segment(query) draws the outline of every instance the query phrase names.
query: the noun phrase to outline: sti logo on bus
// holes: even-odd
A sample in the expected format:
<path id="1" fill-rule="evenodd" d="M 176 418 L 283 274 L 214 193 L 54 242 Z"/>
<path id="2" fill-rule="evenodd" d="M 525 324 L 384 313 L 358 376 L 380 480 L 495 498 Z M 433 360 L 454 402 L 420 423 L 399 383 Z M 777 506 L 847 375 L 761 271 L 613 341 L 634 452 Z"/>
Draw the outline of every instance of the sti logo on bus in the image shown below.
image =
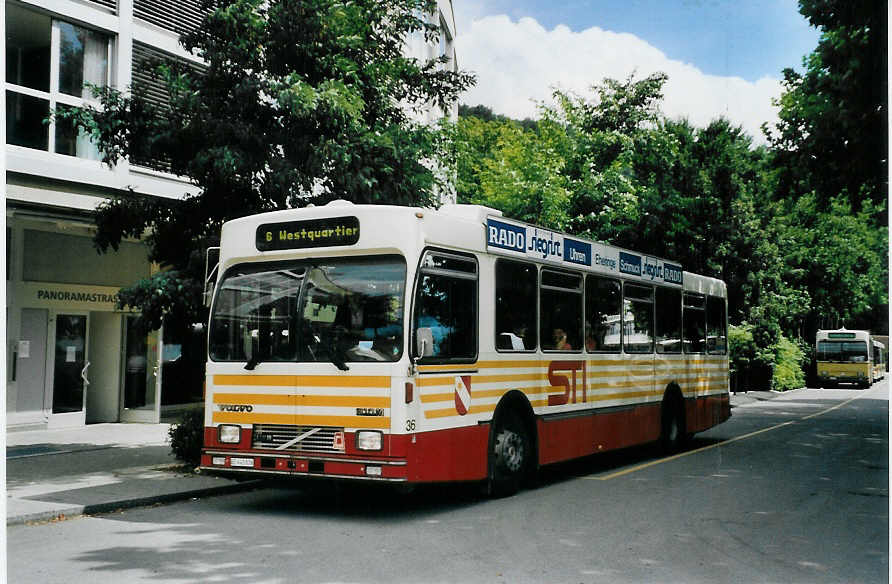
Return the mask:
<path id="1" fill-rule="evenodd" d="M 642 275 L 642 262 L 640 256 L 630 254 L 623 252 L 619 252 L 619 270 L 621 273 L 640 276 Z"/>
<path id="2" fill-rule="evenodd" d="M 501 222 L 491 218 L 487 218 L 487 244 L 492 247 L 524 253 L 526 248 L 526 228 L 524 227 Z"/>

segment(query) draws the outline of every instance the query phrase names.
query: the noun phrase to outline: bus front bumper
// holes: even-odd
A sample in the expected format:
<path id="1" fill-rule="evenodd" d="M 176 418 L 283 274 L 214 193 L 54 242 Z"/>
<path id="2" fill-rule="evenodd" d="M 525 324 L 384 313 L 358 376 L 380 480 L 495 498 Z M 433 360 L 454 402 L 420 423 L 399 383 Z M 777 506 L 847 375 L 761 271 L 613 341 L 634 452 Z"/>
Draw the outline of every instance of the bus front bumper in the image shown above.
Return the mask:
<path id="1" fill-rule="evenodd" d="M 235 478 L 275 478 L 302 477 L 361 480 L 384 482 L 404 482 L 408 480 L 408 467 L 405 459 L 390 459 L 382 460 L 370 458 L 307 456 L 260 452 L 243 452 L 204 450 L 199 468 L 200 472 Z"/>

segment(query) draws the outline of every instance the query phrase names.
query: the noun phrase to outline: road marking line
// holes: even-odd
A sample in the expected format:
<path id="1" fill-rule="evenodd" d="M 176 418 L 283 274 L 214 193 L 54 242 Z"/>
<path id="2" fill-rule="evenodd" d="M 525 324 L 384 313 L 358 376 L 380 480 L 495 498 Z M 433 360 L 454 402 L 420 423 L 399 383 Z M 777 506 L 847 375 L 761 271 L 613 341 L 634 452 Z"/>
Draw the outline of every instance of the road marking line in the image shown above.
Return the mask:
<path id="1" fill-rule="evenodd" d="M 797 423 L 804 420 L 808 420 L 825 414 L 840 408 L 859 398 L 861 396 L 856 396 L 836 405 L 812 414 L 796 419 L 758 430 L 742 435 L 696 449 L 676 454 L 669 457 L 663 458 L 638 465 L 612 473 L 606 475 L 596 476 L 586 476 L 581 478 L 589 480 L 599 480 L 604 481 L 608 480 L 636 472 L 655 465 L 672 461 L 687 456 L 703 452 L 714 448 L 719 447 L 741 440 Z"/>

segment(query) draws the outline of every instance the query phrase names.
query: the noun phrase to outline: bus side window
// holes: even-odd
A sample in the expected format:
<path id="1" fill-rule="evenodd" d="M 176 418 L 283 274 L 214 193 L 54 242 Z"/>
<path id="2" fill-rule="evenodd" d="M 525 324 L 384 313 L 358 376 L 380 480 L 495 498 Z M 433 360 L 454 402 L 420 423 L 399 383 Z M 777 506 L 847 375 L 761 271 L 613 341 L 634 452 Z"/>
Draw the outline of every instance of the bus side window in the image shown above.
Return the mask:
<path id="1" fill-rule="evenodd" d="M 536 311 L 537 280 L 538 276 L 536 266 L 528 263 L 500 259 L 496 262 L 495 273 L 495 317 L 496 349 L 500 351 L 528 351 L 535 350 L 537 345 Z"/>
<path id="2" fill-rule="evenodd" d="M 597 276 L 586 276 L 585 345 L 588 352 L 598 352 L 619 353 L 621 348 L 621 328 L 622 294 L 620 281 Z"/>
<path id="3" fill-rule="evenodd" d="M 427 251 L 420 266 L 414 306 L 413 341 L 413 356 L 419 356 L 436 361 L 459 360 L 468 361 L 477 357 L 477 264 L 475 258 L 446 252 Z M 424 340 L 426 345 L 427 338 L 431 339 L 431 347 L 425 346 L 422 356 L 419 341 Z"/>
<path id="4" fill-rule="evenodd" d="M 683 296 L 684 300 L 683 315 L 683 321 L 684 339 L 683 344 L 685 353 L 705 353 L 706 337 L 705 297 L 700 294 L 686 292 Z"/>
<path id="5" fill-rule="evenodd" d="M 663 287 L 657 287 L 655 297 L 655 310 L 656 320 L 655 324 L 656 338 L 656 353 L 681 353 L 682 349 L 682 317 L 681 290 Z"/>
<path id="6" fill-rule="evenodd" d="M 623 345 L 626 353 L 653 353 L 654 336 L 653 317 L 654 303 L 654 292 L 652 287 L 625 283 L 624 288 L 624 330 Z"/>
<path id="7" fill-rule="evenodd" d="M 707 351 L 711 354 L 725 354 L 727 351 L 727 340 L 725 327 L 726 320 L 725 315 L 726 311 L 724 298 L 712 296 L 707 296 Z"/>
<path id="8" fill-rule="evenodd" d="M 581 348 L 583 343 L 582 304 L 582 275 L 575 273 L 561 272 L 543 269 L 541 273 L 540 298 L 540 332 L 543 350 L 566 351 L 578 352 Z"/>

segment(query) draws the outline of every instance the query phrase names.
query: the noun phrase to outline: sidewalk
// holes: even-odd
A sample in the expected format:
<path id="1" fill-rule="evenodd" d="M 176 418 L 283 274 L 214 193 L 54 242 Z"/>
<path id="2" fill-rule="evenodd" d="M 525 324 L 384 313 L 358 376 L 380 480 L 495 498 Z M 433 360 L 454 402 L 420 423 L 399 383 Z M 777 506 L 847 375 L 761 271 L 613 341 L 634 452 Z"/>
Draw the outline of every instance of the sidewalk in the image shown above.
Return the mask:
<path id="1" fill-rule="evenodd" d="M 731 393 L 731 406 L 732 408 L 749 404 L 761 401 L 771 400 L 784 394 L 782 392 L 770 391 L 743 391 L 735 393 Z"/>
<path id="2" fill-rule="evenodd" d="M 253 489 L 260 481 L 237 482 L 222 478 L 196 474 L 172 456 L 167 439 L 169 424 L 118 424 L 89 425 L 68 429 L 13 431 L 6 433 L 7 513 L 7 526 L 36 521 L 54 520 L 125 508 Z"/>

